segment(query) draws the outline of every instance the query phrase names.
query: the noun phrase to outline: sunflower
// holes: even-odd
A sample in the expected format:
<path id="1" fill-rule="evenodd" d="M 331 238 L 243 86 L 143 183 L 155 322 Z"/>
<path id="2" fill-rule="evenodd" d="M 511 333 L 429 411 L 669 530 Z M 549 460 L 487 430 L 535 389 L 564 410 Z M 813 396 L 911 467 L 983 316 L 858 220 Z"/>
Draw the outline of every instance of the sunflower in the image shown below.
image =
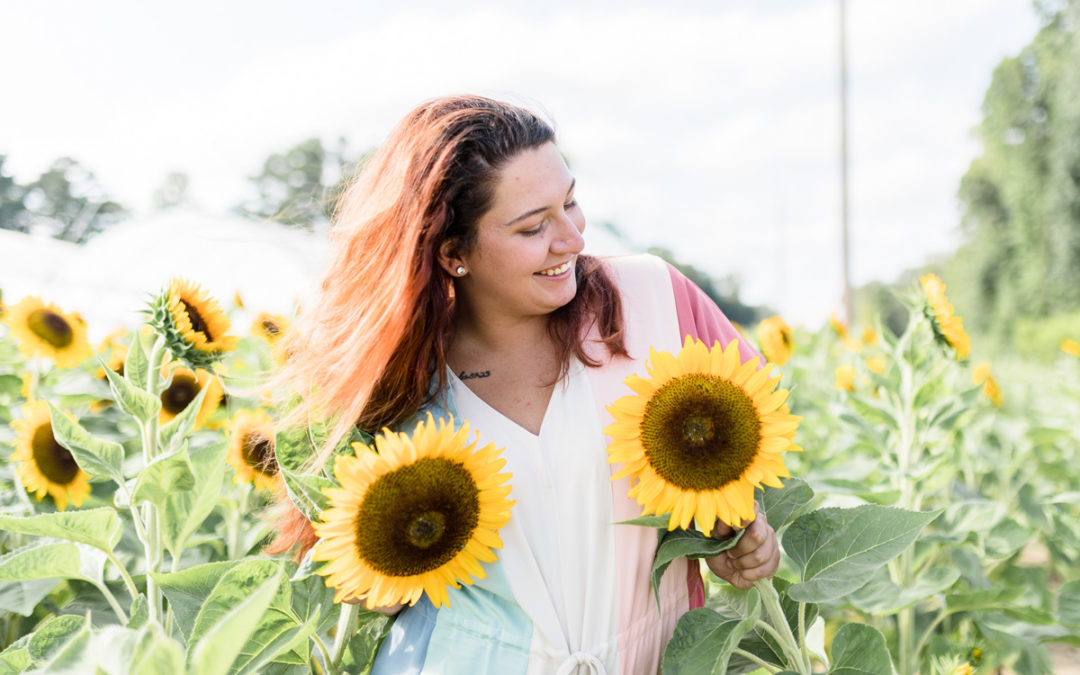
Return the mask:
<path id="1" fill-rule="evenodd" d="M 243 410 L 236 414 L 230 425 L 230 440 L 227 460 L 236 470 L 235 483 L 254 483 L 256 488 L 266 490 L 274 490 L 281 480 L 275 454 L 275 433 L 273 420 L 263 411 L 251 412 Z"/>
<path id="2" fill-rule="evenodd" d="M 424 592 L 435 606 L 449 605 L 448 585 L 457 588 L 487 575 L 480 563 L 497 560 L 492 550 L 503 547 L 497 531 L 509 521 L 513 501 L 509 500 L 511 473 L 497 473 L 506 463 L 493 443 L 477 450 L 478 441 L 468 444 L 469 426 L 466 422 L 455 432 L 452 420 L 435 422 L 431 415 L 419 423 L 411 436 L 386 430 L 374 440 L 378 454 L 355 442 L 356 456 L 339 456 L 333 469 L 341 488 L 325 489 L 332 506 L 321 513 L 315 530 L 321 540 L 314 548 L 312 559 L 330 562 L 319 573 L 327 577 L 326 585 L 336 587 L 335 602 L 344 599 L 366 599 L 369 606 L 388 606 L 399 602 L 415 604 Z"/>
<path id="3" fill-rule="evenodd" d="M 11 461 L 16 464 L 16 470 L 26 490 L 35 494 L 39 502 L 47 494 L 51 495 L 58 509 L 65 510 L 69 501 L 77 508 L 90 493 L 89 475 L 80 468 L 70 452 L 58 443 L 53 434 L 48 404 L 43 401 L 34 401 L 23 406 L 24 419 L 12 421 L 12 426 L 16 432 L 15 450 L 11 456 Z"/>
<path id="4" fill-rule="evenodd" d="M 862 332 L 862 340 L 865 345 L 871 346 L 877 343 L 878 339 L 878 334 L 872 326 L 866 325 Z"/>
<path id="5" fill-rule="evenodd" d="M 224 392 L 216 376 L 206 370 L 200 368 L 193 371 L 176 362 L 162 366 L 162 377 L 168 379 L 170 370 L 172 374 L 171 382 L 160 394 L 162 406 L 159 412 L 159 424 L 164 425 L 183 412 L 205 386 L 207 391 L 197 415 L 194 428 L 202 428 L 209 417 L 221 404 Z"/>
<path id="6" fill-rule="evenodd" d="M 72 368 L 91 355 L 91 349 L 87 340 L 85 322 L 76 319 L 73 315 L 64 313 L 54 304 L 45 304 L 37 297 L 29 296 L 7 309 L 3 320 L 9 325 L 21 351 L 27 357 L 43 356 L 52 359 L 59 368 Z"/>
<path id="7" fill-rule="evenodd" d="M 940 341 L 952 347 L 957 360 L 965 360 L 970 352 L 970 339 L 963 327 L 962 319 L 956 315 L 953 305 L 948 301 L 945 292 L 946 285 L 940 278 L 933 274 L 929 274 L 921 277 L 920 281 L 928 302 L 925 311 L 926 316 L 930 319 L 935 336 Z"/>
<path id="8" fill-rule="evenodd" d="M 835 373 L 835 387 L 839 390 L 854 391 L 854 386 L 856 375 L 855 368 L 849 364 L 843 364 L 836 368 Z"/>
<path id="9" fill-rule="evenodd" d="M 839 338 L 844 341 L 848 336 L 848 328 L 846 323 L 834 312 L 832 312 L 829 317 L 829 321 L 833 329 Z"/>
<path id="10" fill-rule="evenodd" d="M 1060 346 L 1061 351 L 1076 357 L 1080 358 L 1080 343 L 1071 339 L 1064 339 Z"/>
<path id="11" fill-rule="evenodd" d="M 127 347 L 120 343 L 115 343 L 111 345 L 111 350 L 109 358 L 106 363 L 107 367 L 118 374 L 123 375 L 128 351 Z M 104 368 L 99 367 L 95 373 L 96 378 L 104 380 L 107 378 Z"/>
<path id="12" fill-rule="evenodd" d="M 625 463 L 612 479 L 631 477 L 629 496 L 643 506 L 645 514 L 670 514 L 668 529 L 686 528 L 692 519 L 708 530 L 717 518 L 735 527 L 754 518 L 754 489 L 762 484 L 782 488 L 779 478 L 789 476 L 780 453 L 801 450 L 792 440 L 800 419 L 782 408 L 789 391 L 776 388 L 781 377 L 769 378 L 772 363 L 759 370 L 757 357 L 741 364 L 736 339 L 722 349 L 717 342 L 710 351 L 703 342 L 688 338 L 678 356 L 652 349 L 646 366 L 651 378 L 632 375 L 624 381 L 637 395 L 621 397 L 609 409 L 616 421 L 604 430 L 613 439 L 608 448 L 608 463 Z"/>
<path id="13" fill-rule="evenodd" d="M 767 360 L 778 365 L 782 365 L 788 361 L 794 348 L 791 329 L 780 316 L 774 316 L 764 320 L 759 324 L 758 331 L 761 350 Z"/>
<path id="14" fill-rule="evenodd" d="M 870 357 L 866 359 L 866 365 L 867 369 L 876 374 L 882 374 L 886 371 L 887 364 L 884 358 L 878 357 Z"/>
<path id="15" fill-rule="evenodd" d="M 973 371 L 972 378 L 975 385 L 983 385 L 983 393 L 993 402 L 994 406 L 1000 408 L 1003 403 L 1003 396 L 999 387 L 995 379 L 991 374 L 991 368 L 989 362 L 980 362 Z"/>
<path id="16" fill-rule="evenodd" d="M 168 348 L 176 358 L 193 368 L 206 368 L 220 358 L 222 353 L 236 348 L 237 337 L 227 334 L 231 324 L 219 305 L 197 284 L 176 276 L 170 283 L 169 287 L 151 301 L 149 321 L 157 333 L 164 336 Z"/>

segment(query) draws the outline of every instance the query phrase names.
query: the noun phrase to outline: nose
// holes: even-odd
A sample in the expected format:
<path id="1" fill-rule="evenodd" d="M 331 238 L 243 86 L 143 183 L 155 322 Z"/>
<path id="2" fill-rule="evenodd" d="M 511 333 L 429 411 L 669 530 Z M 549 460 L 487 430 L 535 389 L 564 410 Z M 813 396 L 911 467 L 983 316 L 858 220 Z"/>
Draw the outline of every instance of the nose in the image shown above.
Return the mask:
<path id="1" fill-rule="evenodd" d="M 576 219 L 564 214 L 559 223 L 557 235 L 552 241 L 550 249 L 553 254 L 578 254 L 584 249 L 584 239 L 582 235 L 585 226 L 584 219 Z"/>

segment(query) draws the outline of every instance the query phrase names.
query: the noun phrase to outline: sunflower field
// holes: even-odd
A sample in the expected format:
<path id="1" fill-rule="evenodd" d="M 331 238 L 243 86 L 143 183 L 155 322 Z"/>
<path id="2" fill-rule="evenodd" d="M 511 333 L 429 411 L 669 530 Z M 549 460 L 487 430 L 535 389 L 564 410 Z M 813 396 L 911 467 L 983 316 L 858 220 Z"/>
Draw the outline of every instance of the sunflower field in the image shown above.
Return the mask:
<path id="1" fill-rule="evenodd" d="M 225 309 L 193 283 L 177 279 L 153 298 L 139 331 L 117 331 L 92 348 L 82 317 L 35 297 L 4 306 L 0 342 L 0 672 L 183 673 L 364 673 L 392 620 L 338 600 L 358 596 L 321 564 L 341 552 L 335 537 L 350 534 L 330 521 L 320 530 L 324 542 L 300 562 L 265 554 L 274 494 L 287 493 L 313 521 L 351 503 L 336 473 L 305 470 L 305 462 L 327 432 L 321 423 L 274 433 L 281 408 L 259 386 L 281 361 L 289 318 L 262 313 L 240 337 Z M 779 536 L 784 558 L 777 576 L 743 592 L 707 574 L 707 605 L 683 616 L 663 657 L 664 673 L 1053 673 L 1063 651 L 1080 646 L 1080 379 L 1080 346 L 1067 340 L 1049 365 L 1016 360 L 973 364 L 973 346 L 940 281 L 929 274 L 902 299 L 909 315 L 899 336 L 874 321 L 857 329 L 835 321 L 815 333 L 792 329 L 778 316 L 745 333 L 768 359 L 785 395 L 762 394 L 788 447 L 783 485 L 757 490 L 756 501 Z M 660 509 L 636 523 L 666 530 L 653 571 L 656 581 L 674 556 L 712 556 L 732 544 L 684 532 L 689 515 Z M 353 456 L 376 440 L 358 431 L 337 450 L 344 475 L 376 471 Z M 431 537 L 438 527 L 424 521 L 414 536 Z M 505 522 L 509 507 L 500 508 L 491 528 Z M 506 480 L 485 469 L 493 486 Z"/>

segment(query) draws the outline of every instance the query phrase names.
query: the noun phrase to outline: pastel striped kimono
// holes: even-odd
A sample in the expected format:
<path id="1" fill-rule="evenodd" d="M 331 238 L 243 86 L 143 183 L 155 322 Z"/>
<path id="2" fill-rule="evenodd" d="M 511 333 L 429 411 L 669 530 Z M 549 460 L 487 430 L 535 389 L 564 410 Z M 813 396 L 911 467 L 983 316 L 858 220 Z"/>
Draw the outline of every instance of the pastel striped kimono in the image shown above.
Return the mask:
<path id="1" fill-rule="evenodd" d="M 704 602 L 703 584 L 697 561 L 677 560 L 667 570 L 661 583 L 659 611 L 650 586 L 650 570 L 658 539 L 653 529 L 613 524 L 641 515 L 640 506 L 626 497 L 630 479 L 609 480 L 618 467 L 606 465 L 606 438 L 601 431 L 613 420 L 605 407 L 630 392 L 622 381 L 632 373 L 642 374 L 650 346 L 676 353 L 686 335 L 727 344 L 738 333 L 707 296 L 673 268 L 655 256 L 641 255 L 606 259 L 605 264 L 622 295 L 627 349 L 632 358 L 611 359 L 597 339 L 587 341 L 588 352 L 606 365 L 587 369 L 575 360 L 565 383 L 557 386 L 538 436 L 527 432 L 486 406 L 455 377 L 443 403 L 430 409 L 436 418 L 452 413 L 456 421 L 466 417 L 482 441 L 505 445 L 516 503 L 510 523 L 499 532 L 504 542 L 497 562 L 484 565 L 487 577 L 449 593 L 450 605 L 437 611 L 426 598 L 401 612 L 378 653 L 373 671 L 377 674 L 440 673 L 523 675 L 550 673 L 561 675 L 657 673 L 662 653 L 680 615 Z M 756 355 L 749 346 L 743 347 L 743 359 Z"/>

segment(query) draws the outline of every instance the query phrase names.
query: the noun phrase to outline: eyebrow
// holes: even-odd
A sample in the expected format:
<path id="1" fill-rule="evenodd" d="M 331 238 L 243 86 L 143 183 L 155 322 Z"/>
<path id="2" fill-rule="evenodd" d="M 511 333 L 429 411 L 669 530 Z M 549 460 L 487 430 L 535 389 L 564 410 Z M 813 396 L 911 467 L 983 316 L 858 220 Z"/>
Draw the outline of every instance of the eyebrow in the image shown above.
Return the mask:
<path id="1" fill-rule="evenodd" d="M 520 215 L 504 224 L 504 228 L 510 226 L 522 220 L 547 210 L 547 207 L 538 207 Z M 567 192 L 567 197 L 573 192 L 576 185 L 576 178 L 572 178 L 570 185 Z"/>

